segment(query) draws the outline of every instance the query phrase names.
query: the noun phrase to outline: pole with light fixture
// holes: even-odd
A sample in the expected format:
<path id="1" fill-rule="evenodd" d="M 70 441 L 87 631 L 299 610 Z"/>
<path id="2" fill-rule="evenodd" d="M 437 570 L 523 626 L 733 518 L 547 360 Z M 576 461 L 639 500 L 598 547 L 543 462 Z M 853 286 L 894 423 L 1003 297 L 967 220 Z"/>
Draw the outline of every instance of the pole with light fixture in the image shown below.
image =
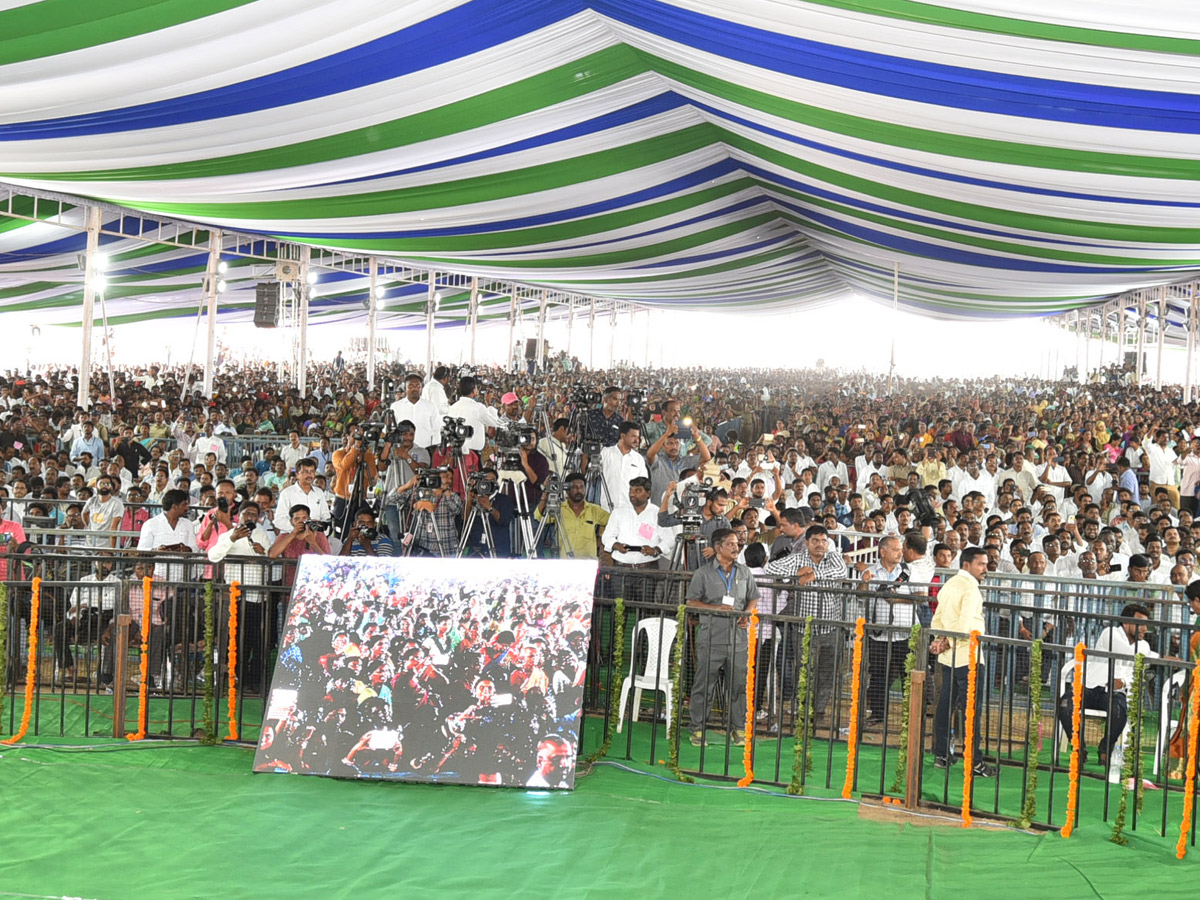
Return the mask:
<path id="1" fill-rule="evenodd" d="M 376 336 L 379 293 L 378 282 L 378 266 L 377 259 L 372 256 L 369 260 L 368 328 L 368 344 L 366 362 L 367 385 L 369 392 L 374 390 L 376 370 Z"/>
<path id="2" fill-rule="evenodd" d="M 99 237 L 102 219 L 102 213 L 99 207 L 89 207 L 87 214 L 87 237 L 84 279 L 83 306 L 81 319 L 82 333 L 81 361 L 78 376 L 77 405 L 86 410 L 90 404 L 91 361 L 95 294 L 104 288 L 104 271 L 108 261 L 99 251 Z"/>
<path id="3" fill-rule="evenodd" d="M 212 399 L 214 391 L 215 347 L 215 331 L 219 293 L 225 291 L 226 283 L 223 277 L 229 265 L 220 258 L 223 241 L 220 229 L 212 229 L 210 233 L 210 243 L 204 284 L 207 313 L 207 340 L 203 380 L 203 393 L 206 398 Z"/>

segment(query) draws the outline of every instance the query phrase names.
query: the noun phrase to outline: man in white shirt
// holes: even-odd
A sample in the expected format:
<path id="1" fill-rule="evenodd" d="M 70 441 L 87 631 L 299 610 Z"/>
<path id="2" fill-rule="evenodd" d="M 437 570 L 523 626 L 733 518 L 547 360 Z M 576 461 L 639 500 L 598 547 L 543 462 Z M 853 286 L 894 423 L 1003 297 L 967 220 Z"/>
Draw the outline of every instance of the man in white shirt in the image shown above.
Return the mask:
<path id="1" fill-rule="evenodd" d="M 180 490 L 170 490 L 163 495 L 163 512 L 146 521 L 142 526 L 137 547 L 139 554 L 155 551 L 169 553 L 198 553 L 194 524 L 186 517 L 190 502 L 187 492 Z M 154 578 L 161 580 L 184 581 L 187 575 L 187 565 L 182 563 L 155 563 Z"/>
<path id="2" fill-rule="evenodd" d="M 973 492 L 978 492 L 983 496 L 985 509 L 993 508 L 995 501 L 995 481 L 990 475 L 980 470 L 978 460 L 973 456 L 967 460 L 966 473 L 959 483 L 957 499 L 962 503 L 962 498 Z"/>
<path id="3" fill-rule="evenodd" d="M 1113 485 L 1113 477 L 1111 473 L 1111 466 L 1106 457 L 1102 453 L 1096 457 L 1095 465 L 1088 470 L 1085 476 L 1085 487 L 1092 502 L 1099 504 L 1103 497 L 1105 491 Z"/>
<path id="4" fill-rule="evenodd" d="M 658 509 L 650 503 L 650 481 L 648 476 L 638 476 L 630 481 L 625 496 L 625 502 L 614 509 L 604 530 L 602 540 L 605 551 L 610 554 L 614 565 L 632 568 L 657 568 L 659 559 L 671 549 L 666 542 L 667 531 L 658 526 Z M 613 585 L 618 594 L 625 599 L 650 599 L 654 585 L 639 578 L 616 579 L 626 583 Z"/>
<path id="5" fill-rule="evenodd" d="M 1176 476 L 1176 465 L 1177 455 L 1174 449 L 1168 445 L 1169 435 L 1165 429 L 1158 429 L 1154 442 L 1145 445 L 1145 454 L 1149 468 L 1149 478 L 1152 497 L 1159 488 L 1166 490 L 1173 508 L 1178 510 L 1180 499 Z"/>
<path id="6" fill-rule="evenodd" d="M 204 433 L 194 440 L 191 447 L 191 456 L 194 463 L 203 462 L 205 455 L 210 452 L 215 453 L 218 462 L 227 463 L 227 448 L 223 439 L 215 435 L 214 431 L 215 425 L 211 419 L 204 427 Z"/>
<path id="7" fill-rule="evenodd" d="M 296 482 L 282 490 L 277 498 L 274 522 L 276 531 L 281 534 L 291 532 L 293 527 L 289 510 L 296 505 L 305 505 L 309 510 L 309 520 L 316 522 L 328 523 L 333 519 L 327 492 L 315 486 L 316 472 L 315 461 L 307 457 L 300 461 L 297 467 Z"/>
<path id="8" fill-rule="evenodd" d="M 629 485 L 634 478 L 642 477 L 649 478 L 649 472 L 644 458 L 637 449 L 640 442 L 640 428 L 635 422 L 626 421 L 621 424 L 617 443 L 602 449 L 599 459 L 603 486 L 598 503 L 604 510 L 612 510 L 629 504 Z"/>
<path id="9" fill-rule="evenodd" d="M 1051 495 L 1057 504 L 1061 504 L 1065 496 L 1065 491 L 1071 487 L 1071 479 L 1068 470 L 1057 462 L 1057 452 L 1052 445 L 1045 448 L 1045 462 L 1037 471 L 1039 481 Z"/>
<path id="10" fill-rule="evenodd" d="M 833 477 L 837 476 L 840 484 L 850 484 L 847 466 L 842 462 L 836 448 L 830 447 L 826 452 L 826 460 L 818 467 L 817 480 L 818 489 L 823 493 L 825 488 Z"/>
<path id="11" fill-rule="evenodd" d="M 449 378 L 449 369 L 444 366 L 437 366 L 434 370 L 431 380 L 426 384 L 421 396 L 425 400 L 429 401 L 436 411 L 440 421 L 441 417 L 448 415 L 450 406 L 445 388 Z M 467 396 L 462 387 L 461 379 L 459 390 L 460 396 Z"/>
<path id="12" fill-rule="evenodd" d="M 465 424 L 473 429 L 473 435 L 464 441 L 463 448 L 464 453 L 482 451 L 487 439 L 486 429 L 500 427 L 502 421 L 497 411 L 477 401 L 478 387 L 475 377 L 465 376 L 459 380 L 459 399 L 446 410 L 445 417 L 464 419 Z M 433 380 L 427 388 L 438 383 Z"/>
<path id="13" fill-rule="evenodd" d="M 1026 463 L 1024 456 L 1021 452 L 1013 452 L 1011 459 L 1011 468 L 1001 474 L 1000 483 L 1009 478 L 1013 479 L 1022 495 L 1023 502 L 1029 503 L 1038 482 L 1037 475 L 1032 466 Z"/>
<path id="14" fill-rule="evenodd" d="M 294 430 L 289 432 L 289 444 L 281 450 L 279 456 L 284 460 L 286 469 L 290 471 L 294 470 L 301 459 L 305 458 L 308 454 L 307 449 L 302 445 L 299 432 Z"/>
<path id="15" fill-rule="evenodd" d="M 414 372 L 406 375 L 402 392 L 398 391 L 398 398 L 390 407 L 396 422 L 411 421 L 415 429 L 415 446 L 428 449 L 440 443 L 442 420 L 437 407 L 428 399 L 422 398 L 422 383 L 421 376 Z"/>
<path id="16" fill-rule="evenodd" d="M 1105 733 L 1098 746 L 1098 756 L 1102 765 L 1107 765 L 1109 754 L 1121 739 L 1128 720 L 1127 696 L 1133 673 L 1133 656 L 1140 653 L 1153 658 L 1159 657 L 1144 640 L 1149 611 L 1141 604 L 1129 603 L 1122 609 L 1121 617 L 1130 621 L 1110 626 L 1101 632 L 1092 649 L 1122 655 L 1129 658 L 1111 658 L 1085 655 L 1082 708 L 1106 711 Z M 1073 734 L 1073 675 L 1064 680 L 1064 692 L 1058 704 L 1058 720 L 1068 735 Z M 1083 732 L 1081 728 L 1080 738 L 1082 744 Z"/>

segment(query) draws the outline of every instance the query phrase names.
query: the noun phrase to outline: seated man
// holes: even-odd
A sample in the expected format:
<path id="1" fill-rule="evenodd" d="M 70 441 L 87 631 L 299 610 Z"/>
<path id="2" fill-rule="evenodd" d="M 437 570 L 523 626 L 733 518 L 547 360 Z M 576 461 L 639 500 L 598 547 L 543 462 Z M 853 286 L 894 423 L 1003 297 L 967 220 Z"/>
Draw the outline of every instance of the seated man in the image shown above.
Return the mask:
<path id="1" fill-rule="evenodd" d="M 1122 608 L 1121 618 L 1131 620 L 1112 625 L 1102 631 L 1091 650 L 1127 655 L 1128 659 L 1087 655 L 1085 659 L 1082 709 L 1106 711 L 1105 732 L 1098 746 L 1098 755 L 1101 765 L 1108 766 L 1110 752 L 1120 743 L 1128 718 L 1128 693 L 1133 671 L 1133 656 L 1140 652 L 1148 657 L 1157 657 L 1144 640 L 1146 629 L 1144 621 L 1149 618 L 1148 610 L 1142 605 L 1131 603 Z M 1073 674 L 1066 679 L 1058 706 L 1058 720 L 1069 739 L 1073 732 Z M 1083 740 L 1083 731 L 1081 727 L 1081 748 Z"/>

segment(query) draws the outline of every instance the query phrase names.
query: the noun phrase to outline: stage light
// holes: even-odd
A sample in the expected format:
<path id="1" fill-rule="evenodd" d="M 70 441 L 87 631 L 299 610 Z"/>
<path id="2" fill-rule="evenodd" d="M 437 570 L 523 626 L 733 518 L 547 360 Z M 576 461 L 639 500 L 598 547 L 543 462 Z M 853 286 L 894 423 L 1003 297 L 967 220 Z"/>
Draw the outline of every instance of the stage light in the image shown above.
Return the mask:
<path id="1" fill-rule="evenodd" d="M 317 283 L 318 279 L 318 272 L 310 270 L 307 274 L 307 282 L 309 285 L 313 285 Z"/>
<path id="2" fill-rule="evenodd" d="M 386 289 L 382 286 L 377 286 L 375 290 L 375 297 L 377 300 L 381 300 L 385 298 L 386 294 Z"/>
<path id="3" fill-rule="evenodd" d="M 218 263 L 217 270 L 218 274 L 225 274 L 228 270 L 228 263 L 223 260 Z"/>
<path id="4" fill-rule="evenodd" d="M 227 288 L 227 283 L 224 279 L 220 279 L 217 281 L 216 288 L 218 293 L 224 292 Z"/>
<path id="5" fill-rule="evenodd" d="M 105 276 L 97 274 L 92 277 L 92 286 L 94 291 L 98 293 L 103 293 L 107 286 L 107 280 Z"/>
<path id="6" fill-rule="evenodd" d="M 105 271 L 109 263 L 109 259 L 107 255 L 103 253 L 95 253 L 92 257 L 92 268 L 93 272 L 98 273 Z"/>

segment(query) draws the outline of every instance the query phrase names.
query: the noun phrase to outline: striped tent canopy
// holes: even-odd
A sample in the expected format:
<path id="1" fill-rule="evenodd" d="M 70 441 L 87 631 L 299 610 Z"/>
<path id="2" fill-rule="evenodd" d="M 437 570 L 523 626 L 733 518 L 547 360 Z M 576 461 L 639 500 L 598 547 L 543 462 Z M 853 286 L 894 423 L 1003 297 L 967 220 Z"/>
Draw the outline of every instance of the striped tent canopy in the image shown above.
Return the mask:
<path id="1" fill-rule="evenodd" d="M 772 310 L 832 302 L 853 292 L 890 302 L 896 265 L 903 305 L 945 317 L 1050 314 L 1087 306 L 1123 293 L 1200 276 L 1200 27 L 1192 0 L 1143 2 L 834 0 L 164 0 L 9 0 L 0 18 L 0 178 L 14 187 L 98 200 L 141 213 L 507 282 L 644 305 Z M 78 304 L 80 233 L 63 235 L 60 225 L 11 217 L 0 232 L 0 309 L 49 307 L 64 317 Z M 121 236 L 116 228 L 103 241 L 118 263 L 109 292 L 117 316 L 142 317 L 193 308 L 204 253 Z M 364 315 L 362 274 L 327 272 L 313 314 L 342 322 Z M 242 316 L 272 241 L 263 242 L 263 257 L 237 256 L 223 310 Z M 421 288 L 396 286 L 395 316 L 418 309 Z"/>

